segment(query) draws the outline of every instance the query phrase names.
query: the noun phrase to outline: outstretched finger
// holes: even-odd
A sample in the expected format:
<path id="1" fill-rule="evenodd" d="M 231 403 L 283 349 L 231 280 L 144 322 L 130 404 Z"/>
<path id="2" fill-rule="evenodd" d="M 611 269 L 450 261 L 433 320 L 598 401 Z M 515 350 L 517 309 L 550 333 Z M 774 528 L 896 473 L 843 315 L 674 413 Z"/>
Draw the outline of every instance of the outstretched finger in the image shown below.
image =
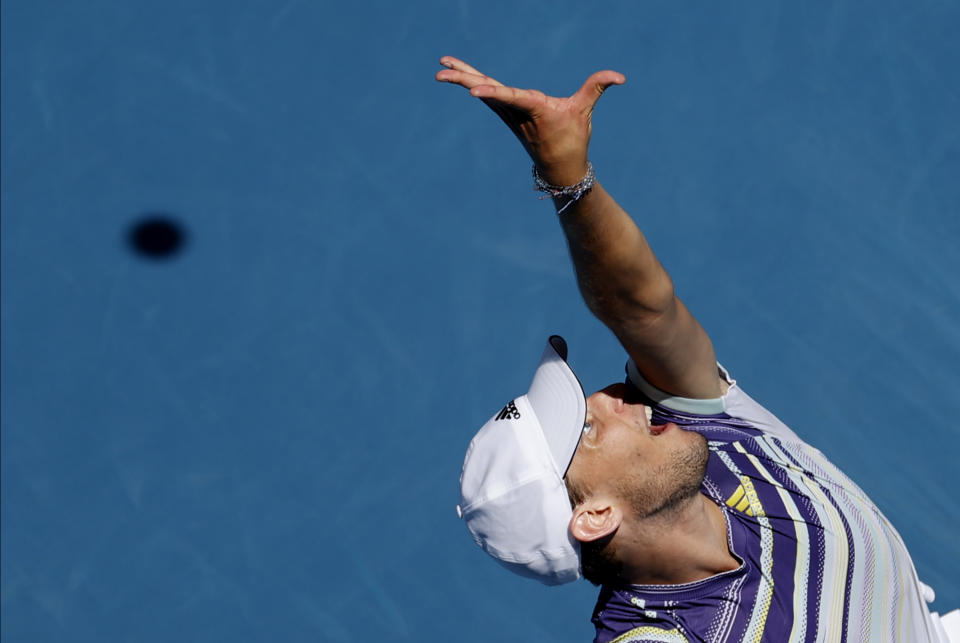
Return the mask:
<path id="1" fill-rule="evenodd" d="M 452 56 L 443 56 L 440 60 L 440 64 L 449 69 L 471 75 L 483 78 L 491 85 L 502 86 L 502 83 L 493 78 L 486 75 L 465 62 Z M 440 79 L 440 75 L 446 73 L 442 71 L 437 74 L 438 81 Z"/>
<path id="2" fill-rule="evenodd" d="M 469 90 L 482 85 L 499 86 L 503 86 L 494 79 L 481 75 L 453 69 L 443 69 L 436 73 L 435 78 L 437 81 L 460 85 Z"/>
<path id="3" fill-rule="evenodd" d="M 452 56 L 443 56 L 440 60 L 440 64 L 447 68 L 456 70 L 489 78 L 495 84 L 500 84 L 500 83 L 489 77 L 464 61 L 461 60 Z"/>
<path id="4" fill-rule="evenodd" d="M 623 85 L 626 81 L 625 76 L 621 73 L 609 70 L 605 70 L 596 72 L 589 77 L 578 91 L 571 97 L 580 107 L 583 111 L 588 112 L 592 111 L 595 105 L 607 88 L 614 85 Z"/>

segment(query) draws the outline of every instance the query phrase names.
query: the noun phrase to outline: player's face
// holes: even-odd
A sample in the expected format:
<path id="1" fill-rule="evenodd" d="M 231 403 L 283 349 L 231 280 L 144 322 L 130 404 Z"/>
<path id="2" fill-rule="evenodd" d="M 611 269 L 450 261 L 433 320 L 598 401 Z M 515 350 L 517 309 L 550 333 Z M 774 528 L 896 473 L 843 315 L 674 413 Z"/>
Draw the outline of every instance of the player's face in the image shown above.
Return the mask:
<path id="1" fill-rule="evenodd" d="M 705 472 L 708 455 L 706 440 L 699 434 L 681 429 L 676 424 L 650 425 L 646 406 L 630 399 L 626 384 L 614 384 L 590 396 L 587 400 L 587 425 L 567 474 L 588 488 L 592 494 L 608 494 L 621 500 L 639 518 L 658 513 L 697 493 Z"/>

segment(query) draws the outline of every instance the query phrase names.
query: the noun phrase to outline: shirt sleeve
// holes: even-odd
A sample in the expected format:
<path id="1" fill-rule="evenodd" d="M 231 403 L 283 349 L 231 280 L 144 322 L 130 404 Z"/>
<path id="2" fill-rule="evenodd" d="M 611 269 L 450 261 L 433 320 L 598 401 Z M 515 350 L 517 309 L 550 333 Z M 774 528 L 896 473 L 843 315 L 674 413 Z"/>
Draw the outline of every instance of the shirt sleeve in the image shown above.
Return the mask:
<path id="1" fill-rule="evenodd" d="M 727 392 L 721 397 L 705 399 L 686 398 L 672 395 L 657 388 L 645 380 L 632 360 L 628 360 L 626 369 L 628 380 L 650 399 L 660 405 L 670 410 L 686 414 L 708 416 L 722 414 L 746 421 L 763 432 L 785 441 L 800 441 L 799 437 L 773 414 L 743 391 L 724 368 L 718 363 L 718 373 L 729 385 Z"/>

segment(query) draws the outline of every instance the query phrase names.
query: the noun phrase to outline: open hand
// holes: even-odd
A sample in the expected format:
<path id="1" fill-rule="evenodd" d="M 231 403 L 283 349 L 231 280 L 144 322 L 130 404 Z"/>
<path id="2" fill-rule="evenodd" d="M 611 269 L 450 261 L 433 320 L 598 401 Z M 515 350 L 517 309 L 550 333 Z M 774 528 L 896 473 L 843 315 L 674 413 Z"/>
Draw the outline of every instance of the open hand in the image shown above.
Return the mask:
<path id="1" fill-rule="evenodd" d="M 587 153 L 592 126 L 592 113 L 599 98 L 609 86 L 623 84 L 626 79 L 622 74 L 609 70 L 594 72 L 576 93 L 566 98 L 551 97 L 540 91 L 508 87 L 453 56 L 443 56 L 439 63 L 447 68 L 436 73 L 436 80 L 459 85 L 469 90 L 472 96 L 480 98 L 508 125 L 535 163 L 541 176 L 549 183 L 557 185 L 571 185 L 577 183 L 586 173 Z"/>

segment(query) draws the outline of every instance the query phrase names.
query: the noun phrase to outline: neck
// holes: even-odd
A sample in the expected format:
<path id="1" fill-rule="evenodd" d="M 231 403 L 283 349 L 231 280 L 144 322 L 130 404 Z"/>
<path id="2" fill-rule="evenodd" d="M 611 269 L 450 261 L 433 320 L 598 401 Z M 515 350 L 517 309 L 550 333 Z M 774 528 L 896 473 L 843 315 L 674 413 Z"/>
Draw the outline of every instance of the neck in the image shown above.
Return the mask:
<path id="1" fill-rule="evenodd" d="M 629 524 L 622 525 L 614 541 L 618 557 L 623 561 L 621 576 L 628 583 L 649 585 L 690 583 L 739 567 L 740 563 L 733 557 L 728 546 L 726 521 L 720 508 L 702 493 L 698 493 L 665 515 L 659 515 L 635 520 Z"/>

